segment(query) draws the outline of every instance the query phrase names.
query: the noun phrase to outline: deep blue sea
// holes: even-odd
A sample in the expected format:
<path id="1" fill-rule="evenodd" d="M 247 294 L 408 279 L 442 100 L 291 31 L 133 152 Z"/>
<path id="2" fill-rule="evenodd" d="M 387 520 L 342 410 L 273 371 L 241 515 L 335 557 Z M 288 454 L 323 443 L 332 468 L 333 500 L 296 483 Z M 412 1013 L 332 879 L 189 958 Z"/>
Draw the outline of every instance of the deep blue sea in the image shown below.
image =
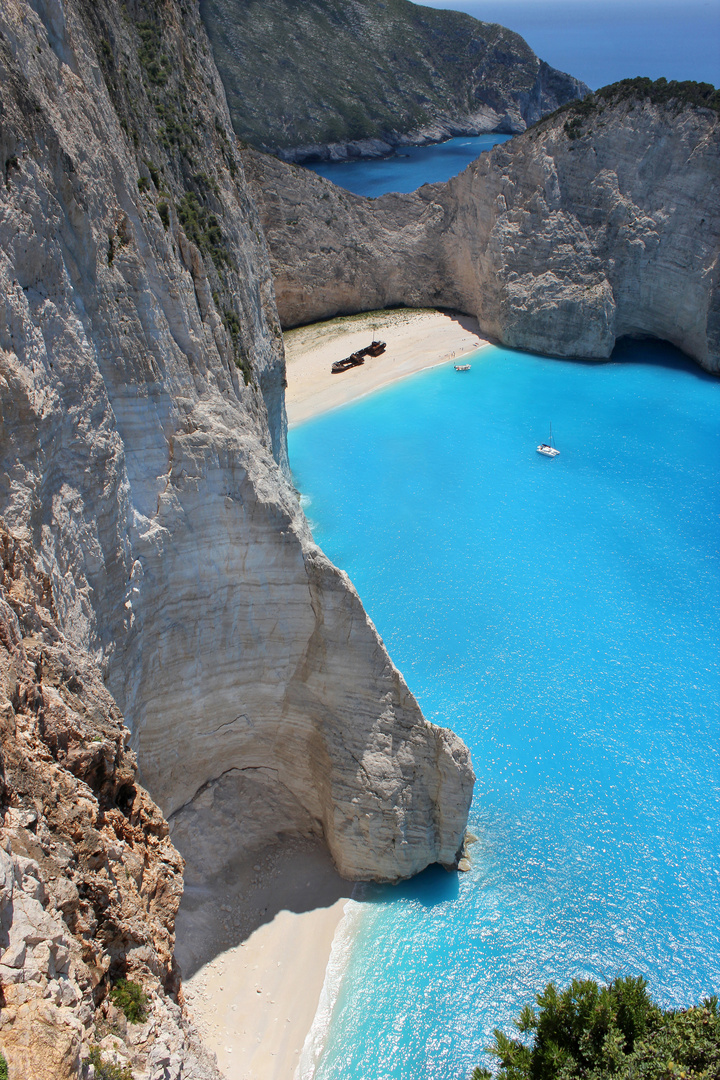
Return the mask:
<path id="1" fill-rule="evenodd" d="M 583 80 L 593 89 L 621 79 L 642 76 L 682 80 L 694 80 L 720 84 L 720 5 L 717 0 L 606 0 L 426 0 L 426 6 L 464 11 L 483 21 L 499 23 L 519 33 L 539 56 L 553 66 Z"/>
<path id="2" fill-rule="evenodd" d="M 351 916 L 352 946 L 333 958 L 343 972 L 317 1080 L 467 1080 L 496 1027 L 507 1025 L 547 981 L 643 973 L 660 1002 L 679 1005 L 720 989 L 720 674 L 717 639 L 720 610 L 720 384 L 665 344 L 622 345 L 605 365 L 553 360 L 488 346 L 474 355 L 470 373 L 457 374 L 451 364 L 415 376 L 290 431 L 291 465 L 318 543 L 349 575 L 427 717 L 458 732 L 471 748 L 477 781 L 469 826 L 476 835 L 470 874 L 451 875 L 435 868 L 403 886 L 370 888 Z M 535 453 L 551 424 L 561 455 L 550 461 Z"/>
<path id="3" fill-rule="evenodd" d="M 481 20 L 500 23 L 521 34 L 538 55 L 552 65 L 583 80 L 594 89 L 621 79 L 639 76 L 684 80 L 692 79 L 720 85 L 720 0 L 573 0 L 433 0 L 427 6 L 465 11 Z M 353 193 L 375 197 L 390 191 L 410 192 L 424 183 L 444 181 L 460 172 L 482 152 L 507 136 L 490 135 L 454 139 L 438 146 L 408 149 L 386 160 L 308 166 Z"/>

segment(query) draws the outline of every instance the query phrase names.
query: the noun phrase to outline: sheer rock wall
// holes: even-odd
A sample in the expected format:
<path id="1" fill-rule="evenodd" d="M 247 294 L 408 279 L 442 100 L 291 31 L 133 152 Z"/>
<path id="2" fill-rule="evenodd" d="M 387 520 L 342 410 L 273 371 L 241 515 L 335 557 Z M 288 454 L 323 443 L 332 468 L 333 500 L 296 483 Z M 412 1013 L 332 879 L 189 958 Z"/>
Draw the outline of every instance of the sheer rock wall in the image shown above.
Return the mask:
<path id="1" fill-rule="evenodd" d="M 392 305 L 449 307 L 476 316 L 484 333 L 509 346 L 565 357 L 607 358 L 622 335 L 649 335 L 672 342 L 712 372 L 720 369 L 720 119 L 714 110 L 617 96 L 586 114 L 569 111 L 549 119 L 477 159 L 464 172 L 446 184 L 425 185 L 414 193 L 364 200 L 313 174 L 249 150 L 243 152 L 270 248 L 279 314 L 284 327 Z"/>
<path id="2" fill-rule="evenodd" d="M 168 816 L 190 802 L 205 784 L 234 769 L 268 769 L 325 837 L 340 871 L 350 878 L 396 879 L 437 861 L 453 865 L 462 840 L 473 780 L 467 749 L 456 737 L 427 723 L 368 619 L 350 582 L 315 546 L 287 475 L 283 353 L 264 236 L 243 175 L 222 88 L 194 0 L 132 0 L 122 7 L 108 0 L 7 0 L 0 14 L 0 75 L 4 88 L 0 126 L 0 278 L 4 303 L 0 320 L 0 511 L 14 536 L 32 544 L 50 581 L 59 627 L 71 643 L 94 657 L 129 724 L 144 783 Z M 236 821 L 227 823 L 228 836 L 243 827 L 241 807 Z"/>

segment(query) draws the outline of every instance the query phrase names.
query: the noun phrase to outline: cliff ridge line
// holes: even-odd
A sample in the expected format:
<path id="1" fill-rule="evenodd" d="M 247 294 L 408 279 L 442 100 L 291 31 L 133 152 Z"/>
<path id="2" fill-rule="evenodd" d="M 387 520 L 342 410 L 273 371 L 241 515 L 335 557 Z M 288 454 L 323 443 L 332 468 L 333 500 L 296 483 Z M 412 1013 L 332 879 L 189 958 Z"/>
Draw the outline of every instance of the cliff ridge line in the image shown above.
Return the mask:
<path id="1" fill-rule="evenodd" d="M 383 156 L 400 146 L 441 141 L 450 137 L 491 131 L 518 132 L 559 106 L 588 92 L 586 84 L 541 62 L 519 35 L 495 23 L 481 22 L 463 12 L 434 9 L 399 0 L 307 0 L 300 6 L 290 0 L 201 0 L 201 11 L 227 95 L 237 137 L 264 151 L 295 161 Z"/>
<path id="2" fill-rule="evenodd" d="M 720 369 L 720 125 L 715 88 L 705 84 L 678 84 L 640 79 L 616 84 L 563 108 L 520 135 L 484 154 L 448 183 L 427 185 L 408 195 L 389 194 L 373 200 L 353 195 L 318 176 L 247 148 L 243 154 L 268 241 L 280 320 L 286 328 L 347 314 L 395 306 L 449 308 L 477 317 L 482 333 L 510 347 L 562 357 L 607 358 L 621 336 L 649 336 L 672 342 L 712 373 Z"/>

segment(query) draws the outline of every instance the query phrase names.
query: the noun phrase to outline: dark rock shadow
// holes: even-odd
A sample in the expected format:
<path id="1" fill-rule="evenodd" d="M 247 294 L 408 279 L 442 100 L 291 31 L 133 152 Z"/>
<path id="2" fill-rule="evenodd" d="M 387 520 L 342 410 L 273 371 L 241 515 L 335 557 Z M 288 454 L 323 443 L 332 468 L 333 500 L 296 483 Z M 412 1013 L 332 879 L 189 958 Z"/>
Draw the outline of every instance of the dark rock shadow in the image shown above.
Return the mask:
<path id="1" fill-rule="evenodd" d="M 717 383 L 718 375 L 706 371 L 693 359 L 674 345 L 656 338 L 644 337 L 622 337 L 617 341 L 609 362 L 625 363 L 630 362 L 637 365 L 645 365 L 685 371 L 704 381 Z"/>
<path id="2" fill-rule="evenodd" d="M 458 898 L 460 887 L 460 873 L 447 870 L 438 864 L 434 864 L 412 878 L 392 885 L 382 885 L 371 883 L 363 883 L 356 892 L 356 898 L 364 902 L 380 904 L 395 903 L 399 900 L 418 903 L 427 910 L 442 904 L 453 901 Z"/>
<path id="3" fill-rule="evenodd" d="M 317 835 L 316 826 L 292 795 L 263 770 L 232 770 L 203 788 L 191 803 L 170 817 L 172 839 L 186 861 L 185 888 L 176 923 L 176 955 L 183 979 L 188 979 L 215 957 L 245 941 L 259 927 L 272 921 L 281 910 L 299 913 L 333 905 L 340 898 L 350 896 L 354 885 L 338 875 L 324 841 Z"/>

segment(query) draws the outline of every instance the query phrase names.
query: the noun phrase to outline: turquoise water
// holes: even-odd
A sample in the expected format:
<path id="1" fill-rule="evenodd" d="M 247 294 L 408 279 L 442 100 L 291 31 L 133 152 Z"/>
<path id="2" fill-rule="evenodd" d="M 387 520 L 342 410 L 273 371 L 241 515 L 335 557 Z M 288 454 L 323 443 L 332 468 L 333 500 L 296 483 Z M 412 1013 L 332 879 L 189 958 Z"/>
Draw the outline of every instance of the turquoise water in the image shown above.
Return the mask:
<path id="1" fill-rule="evenodd" d="M 680 1005 L 720 988 L 720 683 L 716 637 L 720 607 L 720 384 L 662 344 L 622 346 L 609 364 L 566 363 L 490 347 L 476 354 L 466 376 L 447 366 L 419 375 L 290 432 L 291 464 L 318 542 L 349 575 L 428 718 L 454 728 L 469 744 L 478 777 L 470 824 L 476 836 L 470 874 L 455 876 L 434 868 L 404 886 L 368 889 L 317 1076 L 324 1080 L 465 1080 L 497 1025 L 504 1026 L 548 979 L 642 973 L 661 1002 Z M 551 461 L 534 452 L 551 422 L 561 456 Z"/>
<path id="2" fill-rule="evenodd" d="M 483 152 L 497 144 L 508 140 L 511 136 L 494 133 L 479 136 L 454 138 L 442 143 L 429 146 L 403 148 L 397 155 L 384 159 L 359 160 L 340 163 L 318 163 L 308 167 L 345 189 L 360 195 L 375 197 L 391 191 L 408 193 L 415 190 L 423 184 L 446 181 L 462 171 Z"/>

